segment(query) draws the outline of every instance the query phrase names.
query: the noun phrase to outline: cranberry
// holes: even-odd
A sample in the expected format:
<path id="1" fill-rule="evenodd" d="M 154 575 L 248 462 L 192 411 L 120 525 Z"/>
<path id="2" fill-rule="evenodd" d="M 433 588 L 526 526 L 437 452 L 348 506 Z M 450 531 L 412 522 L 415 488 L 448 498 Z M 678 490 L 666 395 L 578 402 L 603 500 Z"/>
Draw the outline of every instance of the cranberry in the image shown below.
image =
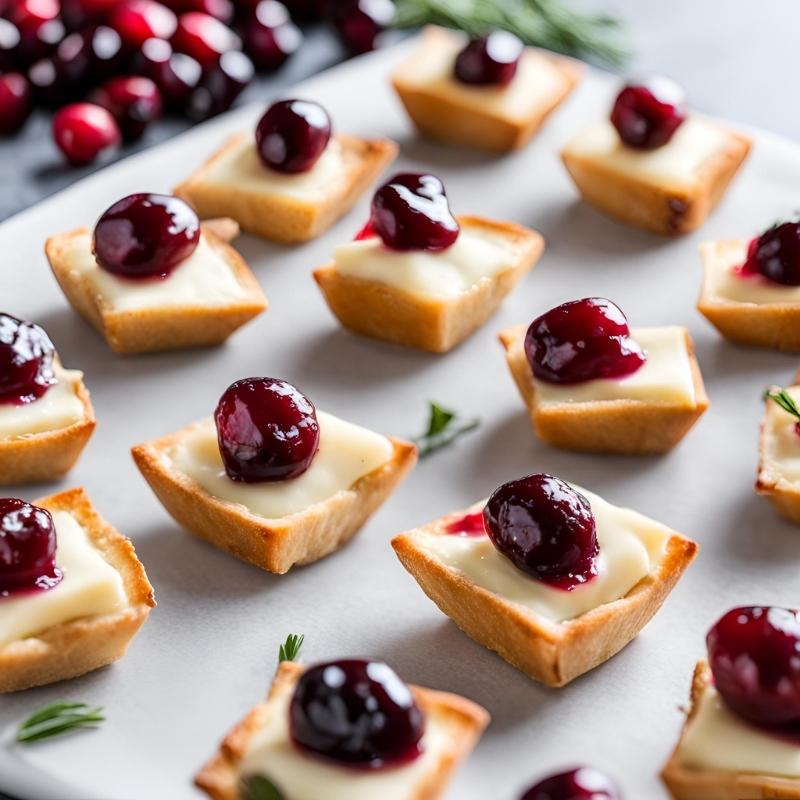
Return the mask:
<path id="1" fill-rule="evenodd" d="M 74 103 L 59 110 L 53 120 L 53 134 L 56 144 L 72 165 L 82 165 L 90 163 L 103 153 L 118 146 L 121 139 L 119 127 L 113 117 L 106 109 L 91 103 Z"/>
<path id="2" fill-rule="evenodd" d="M 53 368 L 55 348 L 44 330 L 34 323 L 23 321 L 4 313 L 0 313 L 0 403 L 24 404 L 43 396 L 56 381 Z"/>
<path id="3" fill-rule="evenodd" d="M 730 610 L 712 627 L 707 636 L 708 658 L 716 687 L 725 702 L 736 714 L 758 725 L 769 727 L 797 727 L 800 723 L 800 615 L 797 611 L 775 607 L 741 607 Z"/>
<path id="4" fill-rule="evenodd" d="M 328 16 L 331 4 L 331 0 L 286 0 L 286 4 L 293 18 L 310 21 L 320 21 L 324 19 Z"/>
<path id="5" fill-rule="evenodd" d="M 168 42 L 157 39 L 149 39 L 144 44 L 138 57 L 136 71 L 153 80 L 159 89 L 166 104 L 175 109 L 182 110 L 187 106 L 195 89 L 199 86 L 203 75 L 203 67 L 193 58 L 185 54 L 173 52 L 173 48 Z"/>
<path id="6" fill-rule="evenodd" d="M 119 34 L 126 45 L 132 49 L 139 49 L 148 38 L 154 38 L 168 39 L 174 34 L 177 27 L 177 17 L 171 10 L 155 0 L 126 0 L 115 9 L 110 18 L 110 24 Z"/>
<path id="7" fill-rule="evenodd" d="M 621 800 L 621 793 L 610 779 L 602 773 L 592 768 L 582 767 L 548 777 L 527 790 L 520 800 Z"/>
<path id="8" fill-rule="evenodd" d="M 450 534 L 464 536 L 482 536 L 486 534 L 483 511 L 479 511 L 467 514 L 454 520 L 446 526 L 445 531 Z"/>
<path id="9" fill-rule="evenodd" d="M 25 123 L 32 109 L 32 92 L 28 80 L 20 73 L 10 73 L 0 74 L 0 136 L 16 133 Z"/>
<path id="10" fill-rule="evenodd" d="M 139 139 L 149 124 L 160 117 L 162 112 L 162 101 L 160 92 L 154 82 L 147 78 L 135 76 L 112 78 L 92 93 L 89 98 L 93 102 L 107 109 L 115 118 L 125 139 L 130 140 Z"/>
<path id="11" fill-rule="evenodd" d="M 318 449 L 320 434 L 315 407 L 296 387 L 280 379 L 255 377 L 236 381 L 223 394 L 214 413 L 220 451 L 228 477 L 235 481 L 250 482 L 275 482 L 297 477 L 309 468 Z"/>
<path id="12" fill-rule="evenodd" d="M 217 64 L 222 54 L 230 50 L 240 49 L 240 41 L 230 28 L 211 15 L 199 12 L 189 12 L 181 15 L 178 19 L 177 29 L 171 40 L 172 45 L 176 51 L 184 53 L 192 57 L 199 62 L 204 70 Z"/>
<path id="13" fill-rule="evenodd" d="M 228 110 L 237 98 L 251 82 L 255 74 L 253 63 L 245 54 L 239 51 L 229 51 L 221 56 L 219 64 L 207 71 L 200 84 L 191 95 L 188 106 L 188 114 L 195 119 L 205 119 Z"/>
<path id="14" fill-rule="evenodd" d="M 309 171 L 316 163 L 326 148 L 331 137 L 331 120 L 323 107 L 314 102 L 299 100 L 285 100 L 273 104 L 259 121 L 256 131 L 256 145 L 261 160 L 265 166 L 282 173 L 297 173 Z"/>
<path id="15" fill-rule="evenodd" d="M 60 5 L 59 0 L 16 0 L 10 16 L 11 20 L 16 24 L 21 26 L 32 23 L 36 24 L 40 24 L 57 18 L 60 12 Z"/>
<path id="16" fill-rule="evenodd" d="M 458 237 L 459 225 L 451 213 L 443 184 L 437 176 L 424 173 L 400 173 L 376 191 L 372 203 L 370 223 L 376 234 L 380 236 L 386 246 L 396 250 L 423 250 L 437 252 L 450 247 Z"/>
<path id="17" fill-rule="evenodd" d="M 235 12 L 235 8 L 234 3 L 229 0 L 162 0 L 163 3 L 174 11 L 181 13 L 194 11 L 204 13 L 214 17 L 227 25 L 233 21 Z M 242 0 L 238 0 L 236 6 L 244 4 Z"/>
<path id="18" fill-rule="evenodd" d="M 246 22 L 244 28 L 244 47 L 259 69 L 271 71 L 281 66 L 302 44 L 303 36 L 299 29 L 292 21 L 285 6 L 276 0 L 262 0 L 256 7 L 254 13 Z"/>
<path id="19" fill-rule="evenodd" d="M 413 760 L 421 753 L 420 742 L 424 732 L 425 720 L 411 690 L 387 664 L 381 662 L 351 659 L 329 662 L 310 667 L 299 679 L 290 703 L 289 720 L 291 740 L 299 747 L 340 763 L 374 769 Z"/>
<path id="20" fill-rule="evenodd" d="M 497 31 L 486 36 L 474 39 L 456 57 L 455 72 L 457 79 L 466 84 L 505 86 L 511 82 L 516 74 L 524 46 L 521 40 L 513 34 L 503 31 Z"/>
<path id="21" fill-rule="evenodd" d="M 631 148 L 649 150 L 660 147 L 668 143 L 685 118 L 682 90 L 670 80 L 663 78 L 658 78 L 650 81 L 647 85 L 639 84 L 625 86 L 616 98 L 611 114 L 611 121 L 623 142 Z"/>
<path id="22" fill-rule="evenodd" d="M 196 249 L 200 236 L 200 224 L 196 213 L 186 202 L 173 196 L 141 193 L 128 196 L 117 202 L 104 212 L 94 228 L 93 252 L 100 267 L 111 273 L 130 279 L 150 278 L 165 278 Z"/>
<path id="23" fill-rule="evenodd" d="M 59 70 L 54 60 L 49 58 L 39 60 L 29 68 L 27 76 L 32 88 L 34 97 L 37 104 L 53 108 L 59 107 L 64 103 L 64 98 L 68 96 L 71 88 L 64 75 Z"/>
<path id="24" fill-rule="evenodd" d="M 394 19 L 395 7 L 391 0 L 340 0 L 332 4 L 332 21 L 343 43 L 352 54 L 360 54 L 374 50 L 379 43 L 381 35 Z"/>
<path id="25" fill-rule="evenodd" d="M 106 19 L 118 4 L 120 0 L 62 0 L 62 16 L 68 29 L 75 30 L 90 24 L 96 24 Z"/>
<path id="26" fill-rule="evenodd" d="M 0 70 L 4 70 L 11 69 L 17 66 L 17 61 L 18 51 L 21 40 L 21 36 L 18 27 L 8 20 L 0 18 Z"/>
<path id="27" fill-rule="evenodd" d="M 7 593 L 17 590 L 50 588 L 60 581 L 62 575 L 55 564 L 56 544 L 56 533 L 51 515 L 47 510 L 14 498 L 0 499 L 0 592 Z"/>
<path id="28" fill-rule="evenodd" d="M 595 559 L 598 553 L 595 520 L 588 500 L 560 479 L 547 474 L 539 473 L 503 484 L 490 497 L 484 510 L 484 522 L 487 534 L 497 550 L 506 557 L 518 568 L 532 577 L 565 589 L 571 589 L 595 576 Z"/>
<path id="29" fill-rule="evenodd" d="M 587 298 L 565 303 L 545 313 L 532 322 L 525 336 L 525 352 L 536 378 L 550 383 L 574 383 L 603 378 L 619 378 L 631 374 L 640 368 L 646 361 L 646 354 L 630 337 L 630 330 L 624 313 L 611 301 L 601 298 Z"/>
<path id="30" fill-rule="evenodd" d="M 20 41 L 17 53 L 17 59 L 19 63 L 28 65 L 35 61 L 53 54 L 67 33 L 65 27 L 59 19 L 53 19 L 43 22 L 32 22 L 19 26 Z"/>
<path id="31" fill-rule="evenodd" d="M 769 280 L 780 284 L 794 286 L 800 285 L 800 222 L 794 221 L 775 225 L 750 242 L 746 260 L 740 271 L 746 274 L 760 274 Z"/>
<path id="32" fill-rule="evenodd" d="M 125 63 L 126 55 L 123 50 L 120 35 L 112 28 L 103 25 L 69 34 L 60 44 L 56 53 L 56 62 L 71 83 L 78 87 L 95 84 L 118 72 Z"/>

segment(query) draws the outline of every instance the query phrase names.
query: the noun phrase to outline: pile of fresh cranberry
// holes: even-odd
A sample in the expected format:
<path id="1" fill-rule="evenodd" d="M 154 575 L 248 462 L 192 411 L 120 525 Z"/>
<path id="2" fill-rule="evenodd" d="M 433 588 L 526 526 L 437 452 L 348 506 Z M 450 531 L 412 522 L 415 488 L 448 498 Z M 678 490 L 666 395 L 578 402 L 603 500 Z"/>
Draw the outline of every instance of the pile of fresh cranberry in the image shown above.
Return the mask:
<path id="1" fill-rule="evenodd" d="M 302 44 L 303 34 L 294 21 L 330 20 L 351 53 L 371 51 L 395 12 L 391 0 L 269 0 L 0 0 L 0 136 L 19 132 L 36 105 L 58 109 L 53 121 L 53 139 L 71 164 L 88 164 L 122 142 L 140 138 L 149 124 L 168 111 L 199 121 L 227 110 L 252 79 L 256 70 L 269 71 L 279 68 Z"/>

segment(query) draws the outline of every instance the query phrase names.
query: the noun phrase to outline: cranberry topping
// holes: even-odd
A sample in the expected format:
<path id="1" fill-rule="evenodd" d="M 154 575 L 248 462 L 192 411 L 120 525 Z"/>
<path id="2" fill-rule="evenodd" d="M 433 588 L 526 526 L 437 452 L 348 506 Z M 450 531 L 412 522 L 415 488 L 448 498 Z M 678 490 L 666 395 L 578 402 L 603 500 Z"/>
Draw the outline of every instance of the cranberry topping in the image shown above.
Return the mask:
<path id="1" fill-rule="evenodd" d="M 526 355 L 536 378 L 551 383 L 574 383 L 603 378 L 619 378 L 632 374 L 646 362 L 646 355 L 636 342 L 630 338 L 630 330 L 625 316 L 618 306 L 605 298 L 587 298 L 565 303 L 550 310 L 533 321 L 527 331 L 524 344 Z"/>
<path id="2" fill-rule="evenodd" d="M 436 252 L 447 249 L 455 242 L 459 233 L 459 225 L 451 213 L 444 186 L 438 177 L 425 173 L 402 173 L 395 176 L 376 191 L 372 203 L 370 223 L 375 232 L 387 247 L 400 251 L 421 250 Z"/>
<path id="3" fill-rule="evenodd" d="M 412 760 L 421 753 L 420 742 L 424 732 L 424 717 L 410 689 L 389 666 L 382 662 L 352 659 L 328 662 L 311 667 L 300 677 L 291 700 L 289 712 L 290 735 L 294 743 L 305 750 L 347 765 L 375 769 Z"/>
<path id="4" fill-rule="evenodd" d="M 744 274 L 759 274 L 771 281 L 783 285 L 796 286 L 800 285 L 800 221 L 792 221 L 774 225 L 749 243 L 746 261 L 739 270 Z"/>
<path id="5" fill-rule="evenodd" d="M 173 11 L 155 0 L 124 0 L 113 12 L 110 18 L 110 24 L 118 32 L 126 46 L 132 49 L 138 49 L 149 38 L 154 37 L 162 39 L 168 39 L 175 33 L 177 26 L 177 18 Z"/>
<path id="6" fill-rule="evenodd" d="M 179 198 L 168 195 L 139 193 L 128 196 L 115 203 L 102 214 L 94 229 L 93 252 L 100 268 L 123 277 L 134 279 L 167 277 L 179 264 L 192 255 L 200 239 L 200 224 L 197 215 L 189 205 Z"/>
<path id="7" fill-rule="evenodd" d="M 154 82 L 147 78 L 135 76 L 112 78 L 96 90 L 90 96 L 91 101 L 107 109 L 115 118 L 125 139 L 131 141 L 140 138 L 150 123 L 158 119 L 162 112 L 162 101 L 160 92 Z"/>
<path id="8" fill-rule="evenodd" d="M 483 510 L 477 512 L 469 513 L 450 522 L 445 528 L 446 532 L 453 535 L 470 536 L 482 536 L 486 534 Z"/>
<path id="9" fill-rule="evenodd" d="M 314 102 L 299 100 L 278 101 L 270 107 L 259 122 L 256 131 L 256 143 L 259 156 L 265 166 L 282 173 L 299 173 L 308 171 L 315 165 L 327 146 L 332 132 L 331 120 L 323 107 Z"/>
<path id="10" fill-rule="evenodd" d="M 187 106 L 193 93 L 200 83 L 203 76 L 203 70 L 199 62 L 190 56 L 182 53 L 176 53 L 168 42 L 153 38 L 145 42 L 137 58 L 137 72 L 153 80 L 161 92 L 164 102 L 172 108 L 182 110 Z"/>
<path id="11" fill-rule="evenodd" d="M 456 59 L 454 72 L 457 79 L 466 84 L 501 86 L 507 86 L 515 77 L 524 46 L 522 42 L 516 35 L 503 31 L 497 31 L 486 36 L 474 39 L 460 52 Z"/>
<path id="12" fill-rule="evenodd" d="M 51 515 L 47 510 L 14 498 L 0 499 L 0 593 L 6 594 L 14 591 L 51 588 L 61 580 L 61 574 L 55 564 L 56 544 L 56 533 Z"/>
<path id="13" fill-rule="evenodd" d="M 110 112 L 100 106 L 90 103 L 75 103 L 60 109 L 53 119 L 53 134 L 55 142 L 72 165 L 83 165 L 92 162 L 102 153 L 117 147 L 121 139 L 119 127 Z"/>
<path id="14" fill-rule="evenodd" d="M 645 84 L 626 85 L 616 98 L 611 114 L 611 121 L 623 142 L 630 147 L 643 150 L 655 149 L 668 143 L 685 118 L 685 112 L 683 106 L 683 92 L 676 84 L 665 78 L 656 78 Z"/>
<path id="15" fill-rule="evenodd" d="M 9 135 L 17 132 L 27 120 L 32 110 L 32 93 L 30 84 L 24 76 L 18 73 L 11 72 L 4 74 L 0 74 L 0 135 Z"/>
<path id="16" fill-rule="evenodd" d="M 244 25 L 244 47 L 259 69 L 271 71 L 277 69 L 299 48 L 303 41 L 303 35 L 297 26 L 293 23 L 285 6 L 276 0 L 262 0 L 255 8 L 254 12 Z"/>
<path id="17" fill-rule="evenodd" d="M 235 481 L 250 482 L 275 482 L 297 477 L 309 468 L 319 447 L 320 432 L 315 408 L 311 401 L 294 386 L 285 381 L 266 377 L 255 377 L 236 381 L 223 394 L 214 413 L 220 451 L 228 477 Z"/>
<path id="18" fill-rule="evenodd" d="M 200 12 L 189 12 L 181 15 L 178 19 L 178 25 L 176 31 L 171 40 L 172 45 L 176 51 L 184 53 L 194 58 L 205 70 L 217 64 L 222 54 L 231 50 L 239 49 L 240 41 L 230 28 L 213 16 Z"/>
<path id="19" fill-rule="evenodd" d="M 483 513 L 486 532 L 496 549 L 522 571 L 534 578 L 566 590 L 588 581 L 596 574 L 595 559 L 599 550 L 597 541 L 595 520 L 588 500 L 560 479 L 547 474 L 539 473 L 506 483 L 496 489 L 489 499 Z"/>
<path id="20" fill-rule="evenodd" d="M 221 56 L 218 64 L 207 71 L 199 85 L 191 94 L 188 105 L 188 114 L 195 119 L 205 119 L 228 110 L 237 98 L 251 82 L 255 74 L 253 63 L 247 55 L 238 51 L 229 51 Z"/>
<path id="21" fill-rule="evenodd" d="M 548 777 L 536 784 L 524 793 L 521 800 L 621 800 L 622 795 L 613 782 L 602 773 L 592 768 L 581 767 Z"/>
<path id="22" fill-rule="evenodd" d="M 730 610 L 712 627 L 707 636 L 708 659 L 716 687 L 725 702 L 736 714 L 758 725 L 777 728 L 800 726 L 800 615 L 797 611 L 775 607 L 742 607 Z"/>
<path id="23" fill-rule="evenodd" d="M 339 0 L 331 4 L 331 14 L 334 25 L 343 43 L 352 54 L 360 54 L 374 50 L 378 44 L 382 34 L 394 19 L 395 7 L 391 0 Z"/>
<path id="24" fill-rule="evenodd" d="M 40 397 L 56 382 L 53 368 L 54 346 L 43 329 L 34 323 L 20 320 L 7 314 L 0 313 L 0 403 L 24 404 Z"/>

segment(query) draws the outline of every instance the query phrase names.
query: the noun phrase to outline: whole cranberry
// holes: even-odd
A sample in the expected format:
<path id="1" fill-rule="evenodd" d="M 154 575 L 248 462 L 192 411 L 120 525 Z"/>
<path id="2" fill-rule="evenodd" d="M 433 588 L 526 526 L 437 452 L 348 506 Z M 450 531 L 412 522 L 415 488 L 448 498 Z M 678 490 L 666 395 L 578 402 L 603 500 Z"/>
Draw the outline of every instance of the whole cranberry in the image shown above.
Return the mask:
<path id="1" fill-rule="evenodd" d="M 103 153 L 117 147 L 122 139 L 119 127 L 111 114 L 106 109 L 92 103 L 75 103 L 64 107 L 57 112 L 53 120 L 53 134 L 55 142 L 70 163 L 77 166 L 90 163 Z"/>
<path id="2" fill-rule="evenodd" d="M 168 42 L 158 39 L 149 39 L 143 45 L 136 62 L 136 71 L 152 80 L 158 88 L 166 105 L 176 110 L 184 110 L 188 105 L 194 92 L 201 82 L 204 72 L 198 61 L 186 54 L 174 52 L 172 47 Z"/>
<path id="3" fill-rule="evenodd" d="M 193 57 L 205 70 L 217 64 L 223 53 L 240 48 L 241 42 L 231 29 L 211 15 L 199 12 L 189 12 L 180 15 L 176 31 L 171 40 L 174 49 Z"/>
<path id="4" fill-rule="evenodd" d="M 200 84 L 193 92 L 189 100 L 187 112 L 194 119 L 203 120 L 228 110 L 237 98 L 252 81 L 255 74 L 255 69 L 251 60 L 241 51 L 229 51 L 221 56 L 218 64 L 207 71 Z"/>
<path id="5" fill-rule="evenodd" d="M 233 22 L 236 10 L 239 6 L 248 4 L 242 0 L 237 0 L 236 7 L 231 0 L 162 0 L 163 3 L 174 11 L 179 13 L 190 12 L 201 12 L 214 17 L 227 25 Z"/>
<path id="6" fill-rule="evenodd" d="M 101 25 L 72 33 L 59 44 L 55 58 L 57 65 L 71 83 L 77 87 L 84 87 L 96 84 L 119 71 L 125 64 L 127 56 L 123 50 L 121 37 L 113 28 Z"/>
<path id="7" fill-rule="evenodd" d="M 635 84 L 625 86 L 616 98 L 611 114 L 611 121 L 623 142 L 631 148 L 646 150 L 656 149 L 668 143 L 685 118 L 683 91 L 675 83 L 665 78 L 655 78 L 646 84 Z"/>
<path id="8" fill-rule="evenodd" d="M 455 59 L 455 74 L 458 80 L 467 84 L 500 86 L 508 86 L 516 74 L 524 48 L 523 42 L 516 35 L 503 31 L 498 31 L 485 36 L 471 40 Z"/>
<path id="9" fill-rule="evenodd" d="M 52 55 L 66 35 L 66 29 L 60 19 L 53 19 L 42 22 L 33 21 L 21 25 L 19 29 L 20 41 L 17 50 L 17 60 L 19 64 L 29 65 L 35 61 Z"/>
<path id="10" fill-rule="evenodd" d="M 622 795 L 614 783 L 602 773 L 594 769 L 585 766 L 547 777 L 523 793 L 521 800 L 622 800 Z"/>
<path id="11" fill-rule="evenodd" d="M 73 31 L 91 24 L 97 24 L 107 19 L 120 0 L 62 0 L 62 17 L 68 29 Z"/>
<path id="12" fill-rule="evenodd" d="M 154 82 L 148 78 L 136 76 L 112 78 L 97 89 L 89 96 L 90 101 L 107 109 L 115 118 L 125 139 L 130 141 L 140 138 L 150 123 L 158 119 L 162 112 L 162 100 L 160 92 Z"/>
<path id="13" fill-rule="evenodd" d="M 421 753 L 419 744 L 424 732 L 425 720 L 411 690 L 388 665 L 383 662 L 351 659 L 323 663 L 309 668 L 299 678 L 290 703 L 289 724 L 291 740 L 299 747 L 339 763 L 366 768 L 376 768 L 411 761 Z"/>
<path id="14" fill-rule="evenodd" d="M 58 17 L 61 9 L 59 0 L 16 0 L 11 10 L 10 19 L 16 24 L 20 26 L 33 23 L 40 24 L 54 19 Z"/>
<path id="15" fill-rule="evenodd" d="M 371 205 L 370 229 L 379 236 L 387 247 L 400 251 L 419 250 L 435 252 L 445 250 L 455 242 L 459 234 L 459 225 L 451 213 L 444 186 L 438 177 L 427 173 L 399 173 L 376 191 Z"/>
<path id="16" fill-rule="evenodd" d="M 26 77 L 18 73 L 11 72 L 0 74 L 0 136 L 13 134 L 20 130 L 28 118 L 32 109 L 32 93 L 30 85 Z"/>
<path id="17" fill-rule="evenodd" d="M 244 47 L 259 69 L 270 71 L 277 69 L 299 48 L 303 41 L 303 35 L 297 26 L 293 23 L 285 6 L 276 0 L 260 0 L 251 17 L 244 22 Z"/>
<path id="18" fill-rule="evenodd" d="M 709 663 L 717 690 L 729 708 L 741 717 L 757 725 L 773 728 L 791 727 L 796 730 L 800 722 L 800 615 L 797 611 L 778 607 L 741 607 L 730 610 L 710 629 L 706 639 Z"/>
<path id="19" fill-rule="evenodd" d="M 28 70 L 27 75 L 36 104 L 52 108 L 57 108 L 63 105 L 64 99 L 70 95 L 71 86 L 52 58 L 44 58 L 33 64 Z"/>
<path id="20" fill-rule="evenodd" d="M 319 447 L 320 432 L 314 404 L 293 385 L 280 379 L 255 377 L 236 381 L 222 395 L 214 414 L 220 451 L 228 477 L 235 481 L 248 482 L 276 482 L 298 477 L 310 467 Z"/>
<path id="21" fill-rule="evenodd" d="M 646 361 L 646 354 L 630 337 L 630 330 L 625 315 L 615 304 L 605 298 L 587 298 L 565 303 L 536 318 L 529 327 L 525 339 L 525 351 L 535 377 L 545 382 L 565 384 L 604 378 L 618 378 L 631 374 L 640 368 Z"/>
<path id="22" fill-rule="evenodd" d="M 518 568 L 535 579 L 567 589 L 586 582 L 596 574 L 595 560 L 599 550 L 596 535 L 595 519 L 588 500 L 559 478 L 543 473 L 538 473 L 505 483 L 493 492 L 484 509 L 484 522 L 487 534 L 495 548 Z"/>
<path id="23" fill-rule="evenodd" d="M 760 274 L 771 281 L 783 285 L 796 286 L 800 285 L 800 222 L 794 221 L 775 225 L 750 242 L 746 260 L 741 271 L 747 273 Z"/>
<path id="24" fill-rule="evenodd" d="M 378 45 L 382 34 L 395 18 L 395 7 L 392 0 L 341 0 L 333 3 L 331 8 L 332 20 L 342 42 L 352 54 L 356 55 L 374 50 Z"/>
<path id="25" fill-rule="evenodd" d="M 0 403 L 23 404 L 42 397 L 51 386 L 56 383 L 53 366 L 55 351 L 53 344 L 43 329 L 34 323 L 21 320 L 4 313 L 0 313 Z"/>
<path id="26" fill-rule="evenodd" d="M 200 238 L 200 224 L 197 215 L 189 205 L 179 198 L 168 195 L 139 193 L 128 196 L 117 202 L 104 212 L 94 228 L 93 251 L 99 267 L 114 274 L 130 279 L 165 278 L 182 262 L 194 253 Z"/>
<path id="27" fill-rule="evenodd" d="M 52 588 L 60 579 L 62 575 L 55 565 L 56 543 L 56 533 L 52 517 L 47 510 L 14 498 L 2 498 L 0 502 L 0 593 L 9 593 L 20 590 Z"/>
<path id="28" fill-rule="evenodd" d="M 331 120 L 324 108 L 317 103 L 294 99 L 276 102 L 267 111 L 258 123 L 256 131 L 256 147 L 261 160 L 266 167 L 282 173 L 299 173 L 308 171 L 315 165 L 329 143 L 332 131 Z"/>
<path id="29" fill-rule="evenodd" d="M 156 0 L 125 0 L 111 13 L 110 24 L 119 34 L 126 46 L 132 49 L 139 49 L 147 39 L 152 38 L 168 39 L 175 33 L 177 26 L 177 18 L 174 12 Z"/>
<path id="30" fill-rule="evenodd" d="M 6 19 L 0 18 L 0 70 L 9 70 L 18 66 L 17 60 L 21 37 L 19 30 L 16 25 Z"/>

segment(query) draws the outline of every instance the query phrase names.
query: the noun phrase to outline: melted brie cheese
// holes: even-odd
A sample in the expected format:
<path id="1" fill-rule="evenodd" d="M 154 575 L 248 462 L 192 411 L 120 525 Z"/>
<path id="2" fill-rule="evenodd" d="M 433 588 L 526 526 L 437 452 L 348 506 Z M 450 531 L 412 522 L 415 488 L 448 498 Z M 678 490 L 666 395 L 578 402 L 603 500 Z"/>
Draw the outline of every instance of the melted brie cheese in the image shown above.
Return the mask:
<path id="1" fill-rule="evenodd" d="M 386 437 L 317 410 L 320 433 L 319 448 L 308 470 L 298 477 L 277 482 L 253 483 L 236 482 L 227 477 L 219 450 L 215 426 L 212 419 L 201 422 L 175 446 L 170 455 L 176 469 L 194 480 L 207 492 L 218 499 L 243 506 L 252 514 L 266 518 L 275 519 L 291 515 L 328 499 L 340 491 L 349 489 L 361 478 L 392 459 L 393 445 Z"/>
<path id="2" fill-rule="evenodd" d="M 72 237 L 67 258 L 71 271 L 90 281 L 96 295 L 115 311 L 124 311 L 193 305 L 210 306 L 224 306 L 234 302 L 247 299 L 247 291 L 239 282 L 231 266 L 208 242 L 202 234 L 194 253 L 177 266 L 166 279 L 130 279 L 119 277 L 99 267 L 91 251 L 91 234 L 86 234 Z"/>
<path id="3" fill-rule="evenodd" d="M 597 575 L 586 583 L 565 591 L 537 580 L 518 569 L 495 548 L 487 536 L 463 536 L 420 531 L 415 534 L 415 541 L 446 566 L 462 574 L 474 584 L 553 622 L 561 622 L 575 618 L 599 606 L 621 598 L 657 567 L 663 558 L 671 533 L 670 529 L 632 510 L 613 506 L 590 492 L 574 487 L 589 500 L 595 518 L 599 553 L 596 561 Z"/>
<path id="4" fill-rule="evenodd" d="M 63 573 L 63 579 L 51 589 L 0 597 L 0 648 L 19 640 L 32 637 L 54 626 L 76 620 L 119 611 L 127 606 L 128 602 L 120 573 L 110 565 L 94 547 L 83 528 L 69 512 L 59 511 L 52 513 L 57 539 L 56 563 Z"/>
<path id="5" fill-rule="evenodd" d="M 537 402 L 542 404 L 618 400 L 624 399 L 647 401 L 695 404 L 694 384 L 684 328 L 676 326 L 666 327 L 631 329 L 631 337 L 646 351 L 647 361 L 635 372 L 620 379 L 600 379 L 571 384 L 556 384 L 534 379 Z"/>
<path id="6" fill-rule="evenodd" d="M 766 411 L 762 431 L 764 467 L 773 474 L 778 481 L 785 481 L 792 484 L 800 483 L 800 436 L 795 429 L 796 419 L 770 399 L 766 404 Z M 785 391 L 800 405 L 800 387 L 788 387 Z"/>

